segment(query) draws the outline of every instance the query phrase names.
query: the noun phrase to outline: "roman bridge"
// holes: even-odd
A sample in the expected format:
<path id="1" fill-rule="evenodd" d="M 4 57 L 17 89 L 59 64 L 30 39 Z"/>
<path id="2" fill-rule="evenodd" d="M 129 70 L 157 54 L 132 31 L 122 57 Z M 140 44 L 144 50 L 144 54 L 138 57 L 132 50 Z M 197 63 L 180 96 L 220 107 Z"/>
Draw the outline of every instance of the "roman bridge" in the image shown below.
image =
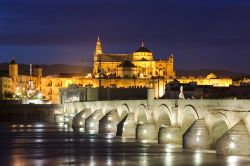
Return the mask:
<path id="1" fill-rule="evenodd" d="M 125 100 L 77 102 L 64 104 L 64 122 L 70 122 L 74 128 L 82 128 L 89 133 L 101 133 L 112 134 L 124 137 L 135 138 L 139 141 L 158 140 L 158 142 L 170 145 L 179 145 L 186 149 L 216 149 L 217 154 L 232 155 L 250 155 L 250 100 L 244 100 L 228 99 L 216 100 L 194 99 L 187 100 L 177 99 L 157 99 L 149 98 L 146 100 Z M 56 120 L 60 121 L 60 117 Z"/>

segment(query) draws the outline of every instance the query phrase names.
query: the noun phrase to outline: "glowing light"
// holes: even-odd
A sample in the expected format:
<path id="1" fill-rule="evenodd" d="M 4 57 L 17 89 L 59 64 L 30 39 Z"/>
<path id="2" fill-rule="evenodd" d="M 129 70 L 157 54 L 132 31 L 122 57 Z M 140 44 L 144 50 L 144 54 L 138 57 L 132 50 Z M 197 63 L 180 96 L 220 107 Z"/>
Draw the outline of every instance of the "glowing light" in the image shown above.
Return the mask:
<path id="1" fill-rule="evenodd" d="M 140 120 L 139 124 L 143 124 L 142 120 L 141 122 Z"/>
<path id="2" fill-rule="evenodd" d="M 110 128 L 111 128 L 111 125 L 109 123 L 107 127 Z"/>
<path id="3" fill-rule="evenodd" d="M 171 134 L 169 132 L 167 135 L 167 139 L 170 139 L 171 138 Z"/>
<path id="4" fill-rule="evenodd" d="M 112 165 L 112 160 L 109 158 L 108 157 L 107 165 Z"/>
<path id="5" fill-rule="evenodd" d="M 234 142 L 231 142 L 230 144 L 230 148 L 233 149 L 235 148 L 235 146 Z"/>
<path id="6" fill-rule="evenodd" d="M 63 121 L 63 117 L 59 117 L 59 122 L 62 122 Z"/>
<path id="7" fill-rule="evenodd" d="M 89 73 L 84 77 L 87 78 L 92 78 L 92 75 L 93 74 Z"/>
<path id="8" fill-rule="evenodd" d="M 143 131 L 143 134 L 146 134 L 147 132 L 145 128 Z"/>
<path id="9" fill-rule="evenodd" d="M 198 143 L 200 141 L 199 137 L 197 137 L 196 140 Z"/>
<path id="10" fill-rule="evenodd" d="M 95 125 L 92 123 L 90 123 L 90 127 L 93 127 Z"/>
<path id="11" fill-rule="evenodd" d="M 238 157 L 236 156 L 230 156 L 227 158 L 227 162 L 231 165 L 236 165 L 234 164 L 238 161 Z"/>
<path id="12" fill-rule="evenodd" d="M 108 133 L 105 137 L 106 138 L 113 138 L 114 136 L 112 134 Z"/>
<path id="13" fill-rule="evenodd" d="M 42 124 L 36 124 L 35 127 L 44 127 L 44 125 Z"/>
<path id="14" fill-rule="evenodd" d="M 84 116 L 86 115 L 82 115 L 82 118 L 86 117 Z"/>
<path id="15" fill-rule="evenodd" d="M 40 93 L 39 92 L 37 96 L 40 100 L 42 98 L 42 94 Z"/>
<path id="16" fill-rule="evenodd" d="M 172 150 L 173 146 L 171 145 L 166 145 L 165 151 L 168 152 L 172 152 Z"/>
<path id="17" fill-rule="evenodd" d="M 79 125 L 82 126 L 83 124 L 82 120 L 81 122 L 80 120 Z"/>
<path id="18" fill-rule="evenodd" d="M 194 155 L 194 161 L 196 165 L 200 165 L 202 162 L 202 156 L 200 151 L 198 150 L 197 150 Z"/>
<path id="19" fill-rule="evenodd" d="M 44 141 L 41 139 L 35 139 L 35 142 L 39 143 Z"/>
<path id="20" fill-rule="evenodd" d="M 108 117 L 109 122 L 111 119 L 112 121 L 112 117 Z"/>

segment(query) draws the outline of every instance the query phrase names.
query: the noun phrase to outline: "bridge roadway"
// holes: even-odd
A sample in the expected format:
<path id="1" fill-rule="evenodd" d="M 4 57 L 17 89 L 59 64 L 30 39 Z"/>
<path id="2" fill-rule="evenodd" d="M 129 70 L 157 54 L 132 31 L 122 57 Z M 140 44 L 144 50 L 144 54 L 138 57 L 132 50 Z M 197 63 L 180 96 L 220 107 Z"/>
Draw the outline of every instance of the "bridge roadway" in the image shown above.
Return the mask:
<path id="1" fill-rule="evenodd" d="M 64 114 L 56 116 L 56 121 L 72 124 L 73 127 L 85 129 L 85 132 L 94 133 L 101 132 L 99 133 L 115 134 L 124 137 L 136 138 L 139 141 L 158 140 L 159 143 L 181 146 L 186 149 L 215 149 L 217 154 L 228 155 L 250 155 L 250 100 L 226 99 L 220 100 L 192 99 L 188 100 L 160 99 L 154 99 L 149 97 L 147 100 L 130 100 L 100 101 L 78 102 L 64 104 Z"/>

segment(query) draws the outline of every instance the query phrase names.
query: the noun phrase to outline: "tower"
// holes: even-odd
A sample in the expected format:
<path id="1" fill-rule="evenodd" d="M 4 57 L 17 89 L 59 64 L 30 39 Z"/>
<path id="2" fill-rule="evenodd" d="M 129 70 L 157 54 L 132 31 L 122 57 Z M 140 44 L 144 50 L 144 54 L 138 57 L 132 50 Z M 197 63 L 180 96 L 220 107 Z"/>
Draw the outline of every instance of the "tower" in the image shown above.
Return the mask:
<path id="1" fill-rule="evenodd" d="M 99 37 L 99 35 L 96 43 L 96 46 L 94 54 L 94 61 L 98 61 L 98 55 L 103 53 L 102 50 L 101 42 Z"/>
<path id="2" fill-rule="evenodd" d="M 35 76 L 41 79 L 42 77 L 42 67 L 41 66 L 37 64 L 34 68 L 34 76 Z"/>
<path id="3" fill-rule="evenodd" d="M 174 58 L 173 54 L 171 54 L 168 59 L 167 62 L 167 76 L 170 77 L 175 77 L 174 64 Z"/>
<path id="4" fill-rule="evenodd" d="M 42 74 L 42 67 L 41 66 L 37 64 L 34 69 L 34 76 L 38 78 L 37 79 L 36 85 L 37 89 L 41 90 L 41 86 Z"/>
<path id="5" fill-rule="evenodd" d="M 94 65 L 93 70 L 93 74 L 95 75 L 99 73 L 99 70 L 101 67 L 100 68 L 101 64 L 101 59 L 97 58 L 104 52 L 102 52 L 102 48 L 101 43 L 99 36 L 98 36 L 96 44 L 96 46 L 94 54 L 94 62 L 93 67 Z"/>
<path id="6" fill-rule="evenodd" d="M 12 58 L 11 62 L 9 64 L 9 77 L 12 78 L 13 84 L 15 88 L 17 87 L 18 77 L 18 65 L 15 60 L 15 58 Z"/>

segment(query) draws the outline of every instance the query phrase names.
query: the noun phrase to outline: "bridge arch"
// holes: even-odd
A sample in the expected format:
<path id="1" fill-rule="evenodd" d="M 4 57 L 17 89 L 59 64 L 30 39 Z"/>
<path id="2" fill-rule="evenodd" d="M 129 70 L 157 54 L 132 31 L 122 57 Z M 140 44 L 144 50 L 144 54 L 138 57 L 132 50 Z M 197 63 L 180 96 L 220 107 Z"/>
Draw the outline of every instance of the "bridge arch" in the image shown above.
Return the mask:
<path id="1" fill-rule="evenodd" d="M 130 112 L 130 110 L 127 104 L 125 103 L 122 104 L 122 105 L 117 108 L 119 118 L 122 119 Z"/>
<path id="2" fill-rule="evenodd" d="M 180 112 L 180 117 L 179 122 L 180 128 L 181 126 L 182 133 L 185 133 L 190 126 L 198 119 L 199 119 L 199 116 L 195 107 L 191 105 L 187 105 L 183 107 L 182 112 Z"/>
<path id="3" fill-rule="evenodd" d="M 143 104 L 140 104 L 135 111 L 135 118 L 137 123 L 147 123 L 148 119 L 147 111 L 147 107 Z"/>
<path id="4" fill-rule="evenodd" d="M 154 114 L 155 118 L 155 121 L 158 127 L 161 127 L 162 125 L 167 126 L 171 126 L 172 122 L 172 113 L 168 106 L 164 104 L 161 104 L 155 112 Z"/>
<path id="5" fill-rule="evenodd" d="M 221 112 L 218 112 L 216 115 L 217 118 L 213 121 L 211 126 L 210 129 L 210 133 L 211 137 L 215 140 L 219 139 L 222 135 L 228 131 L 231 125 L 230 126 L 230 122 L 229 120 L 226 116 L 226 115 Z"/>

